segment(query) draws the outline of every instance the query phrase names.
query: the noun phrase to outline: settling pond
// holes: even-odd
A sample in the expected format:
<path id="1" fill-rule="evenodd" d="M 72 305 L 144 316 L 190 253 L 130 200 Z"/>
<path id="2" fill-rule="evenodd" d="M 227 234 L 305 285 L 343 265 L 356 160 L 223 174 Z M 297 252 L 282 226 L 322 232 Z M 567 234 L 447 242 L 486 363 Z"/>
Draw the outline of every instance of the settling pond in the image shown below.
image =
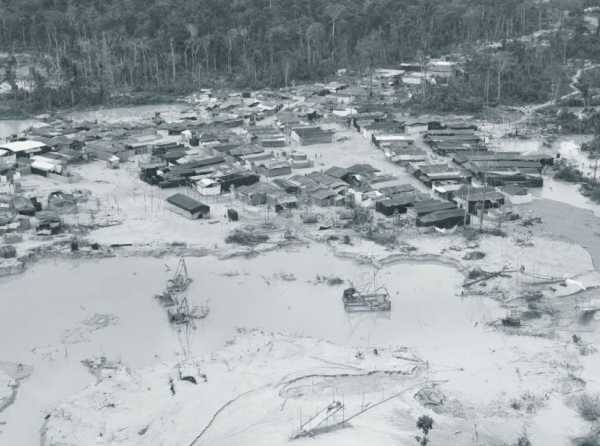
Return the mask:
<path id="1" fill-rule="evenodd" d="M 291 251 L 274 252 L 250 259 L 240 258 L 220 261 L 212 257 L 186 259 L 193 281 L 187 294 L 196 306 L 207 300 L 211 310 L 208 318 L 198 323 L 190 338 L 191 350 L 196 355 L 218 350 L 234 336 L 236 327 L 261 328 L 270 331 L 316 337 L 351 346 L 393 345 L 413 347 L 417 353 L 443 367 L 461 367 L 474 360 L 489 365 L 490 349 L 506 347 L 507 338 L 486 327 L 485 323 L 503 314 L 495 302 L 482 298 L 462 299 L 456 295 L 462 278 L 454 269 L 436 264 L 396 264 L 381 270 L 376 279 L 388 287 L 393 299 L 392 311 L 388 318 L 372 314 L 346 315 L 341 302 L 341 293 L 345 285 L 333 286 L 316 282 L 317 275 L 337 276 L 344 279 L 354 278 L 356 283 L 368 283 L 373 271 L 367 266 L 335 257 L 325 246 L 318 245 Z M 0 444 L 33 445 L 39 443 L 39 429 L 48 410 L 95 380 L 79 361 L 99 355 L 122 361 L 133 368 L 148 366 L 159 361 L 173 361 L 180 355 L 187 338 L 170 327 L 164 310 L 152 296 L 162 290 L 178 260 L 174 258 L 113 258 L 94 261 L 43 261 L 34 265 L 24 275 L 0 279 L 0 361 L 20 362 L 34 367 L 33 375 L 21 384 L 15 403 L 1 414 Z M 97 320 L 98 326 L 90 324 L 95 315 L 111 315 Z"/>

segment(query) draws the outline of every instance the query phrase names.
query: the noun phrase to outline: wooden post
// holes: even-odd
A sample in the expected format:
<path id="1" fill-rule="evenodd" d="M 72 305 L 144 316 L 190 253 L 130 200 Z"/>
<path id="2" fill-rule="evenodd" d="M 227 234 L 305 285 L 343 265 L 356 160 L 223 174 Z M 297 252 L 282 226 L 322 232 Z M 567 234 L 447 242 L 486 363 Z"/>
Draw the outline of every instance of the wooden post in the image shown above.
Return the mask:
<path id="1" fill-rule="evenodd" d="M 469 182 L 467 190 L 467 194 L 465 210 L 464 216 L 463 227 L 466 227 L 467 223 L 467 217 L 469 212 L 470 196 L 471 185 Z"/>
<path id="2" fill-rule="evenodd" d="M 480 213 L 481 211 L 480 220 L 480 233 L 483 229 L 484 216 L 485 206 L 485 193 L 484 191 L 483 197 L 481 201 L 481 206 Z M 484 173 L 483 182 L 484 186 L 484 190 L 487 188 L 487 182 L 485 174 Z"/>

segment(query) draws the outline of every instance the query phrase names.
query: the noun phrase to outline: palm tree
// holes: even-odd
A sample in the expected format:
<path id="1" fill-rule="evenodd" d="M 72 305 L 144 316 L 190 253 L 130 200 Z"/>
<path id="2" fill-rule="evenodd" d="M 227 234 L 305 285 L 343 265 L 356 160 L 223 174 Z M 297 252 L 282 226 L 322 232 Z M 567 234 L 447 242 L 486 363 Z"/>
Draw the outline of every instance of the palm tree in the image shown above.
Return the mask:
<path id="1" fill-rule="evenodd" d="M 418 434 L 415 438 L 420 446 L 427 446 L 429 443 L 429 433 L 433 428 L 434 420 L 430 417 L 426 415 L 422 415 L 417 421 L 416 425 L 418 429 L 422 432 L 422 436 Z"/>

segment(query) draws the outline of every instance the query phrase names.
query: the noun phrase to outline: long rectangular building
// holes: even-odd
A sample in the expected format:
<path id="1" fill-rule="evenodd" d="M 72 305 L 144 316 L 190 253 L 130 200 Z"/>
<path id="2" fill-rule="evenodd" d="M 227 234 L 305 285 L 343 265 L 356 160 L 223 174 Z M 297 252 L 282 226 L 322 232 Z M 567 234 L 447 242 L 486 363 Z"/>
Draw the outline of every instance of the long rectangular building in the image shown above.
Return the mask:
<path id="1" fill-rule="evenodd" d="M 169 205 L 169 209 L 174 212 L 187 218 L 192 219 L 207 218 L 210 214 L 210 208 L 209 206 L 181 193 L 177 193 L 167 198 L 167 202 Z"/>

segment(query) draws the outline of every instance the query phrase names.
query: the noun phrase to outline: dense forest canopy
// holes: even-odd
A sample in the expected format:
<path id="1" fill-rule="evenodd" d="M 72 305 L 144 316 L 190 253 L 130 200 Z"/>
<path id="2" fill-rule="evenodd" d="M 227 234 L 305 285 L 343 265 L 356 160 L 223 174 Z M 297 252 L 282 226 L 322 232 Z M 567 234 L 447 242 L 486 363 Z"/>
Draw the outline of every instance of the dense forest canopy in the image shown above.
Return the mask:
<path id="1" fill-rule="evenodd" d="M 44 91 L 51 77 L 61 92 L 55 100 L 74 103 L 90 97 L 102 98 L 116 91 L 188 91 L 206 84 L 209 79 L 224 78 L 236 85 L 277 86 L 318 78 L 331 73 L 337 68 L 387 64 L 448 53 L 460 46 L 489 41 L 500 41 L 531 33 L 559 20 L 561 12 L 556 3 L 527 0 L 148 0 L 0 0 L 0 50 L 11 53 L 28 52 L 36 55 L 45 70 L 35 70 L 36 89 Z M 585 7 L 584 2 L 570 1 L 571 6 Z M 515 61 L 507 57 L 507 66 Z"/>

